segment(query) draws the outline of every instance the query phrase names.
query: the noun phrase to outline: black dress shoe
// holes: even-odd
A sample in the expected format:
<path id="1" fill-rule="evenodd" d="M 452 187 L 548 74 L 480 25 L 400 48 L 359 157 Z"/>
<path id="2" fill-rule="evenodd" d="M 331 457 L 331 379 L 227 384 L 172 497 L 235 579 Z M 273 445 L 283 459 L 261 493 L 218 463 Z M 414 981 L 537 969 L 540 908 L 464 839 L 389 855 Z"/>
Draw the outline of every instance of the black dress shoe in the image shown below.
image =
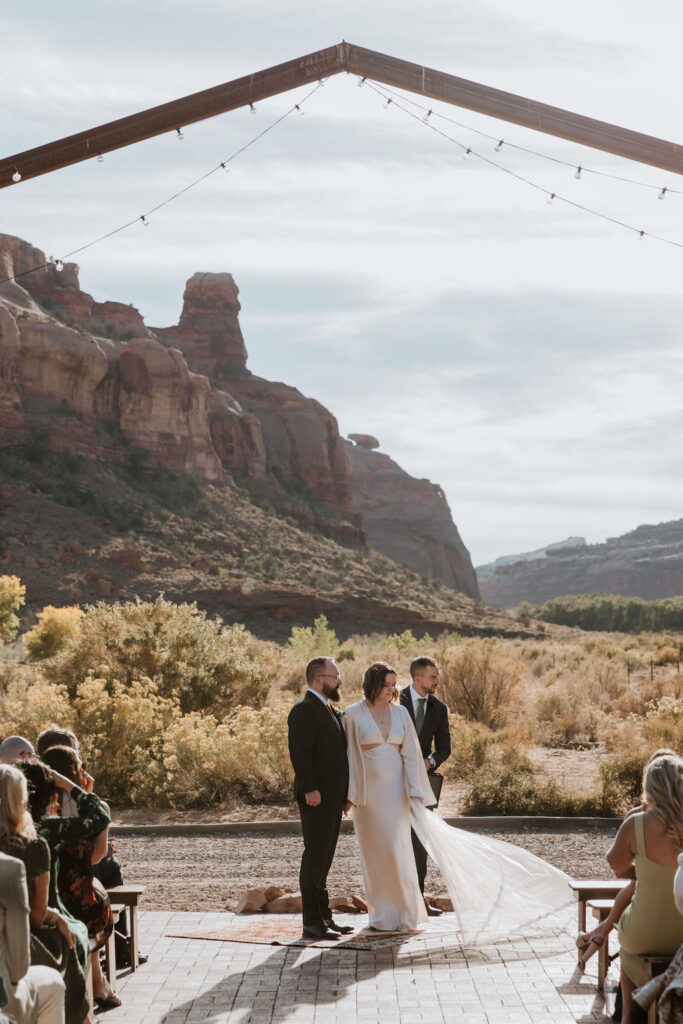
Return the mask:
<path id="1" fill-rule="evenodd" d="M 424 903 L 427 913 L 429 917 L 438 917 L 443 915 L 443 911 L 437 907 L 430 904 L 425 897 Z"/>
<path id="2" fill-rule="evenodd" d="M 340 932 L 326 927 L 311 926 L 313 927 L 304 927 L 302 934 L 304 939 L 321 940 L 336 940 L 340 938 Z"/>
<path id="3" fill-rule="evenodd" d="M 343 935 L 352 934 L 356 929 L 352 926 L 341 925 L 337 923 L 331 919 L 325 922 L 325 923 L 328 928 L 333 930 Z"/>

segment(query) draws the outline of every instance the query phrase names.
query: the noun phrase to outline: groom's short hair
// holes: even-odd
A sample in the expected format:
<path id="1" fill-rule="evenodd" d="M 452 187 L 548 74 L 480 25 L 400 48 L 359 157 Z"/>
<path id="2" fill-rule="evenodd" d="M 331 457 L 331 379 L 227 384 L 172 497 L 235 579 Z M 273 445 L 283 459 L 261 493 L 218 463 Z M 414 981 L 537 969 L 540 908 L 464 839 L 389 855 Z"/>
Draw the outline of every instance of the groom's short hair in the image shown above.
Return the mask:
<path id="1" fill-rule="evenodd" d="M 306 682 L 310 687 L 317 677 L 323 673 L 326 663 L 329 659 L 325 657 L 316 657 L 309 661 L 306 667 L 305 673 L 306 677 Z"/>
<path id="2" fill-rule="evenodd" d="M 437 662 L 432 658 L 428 656 L 420 656 L 413 660 L 410 665 L 410 673 L 413 680 L 417 674 L 421 674 L 422 670 L 431 667 L 438 668 Z"/>

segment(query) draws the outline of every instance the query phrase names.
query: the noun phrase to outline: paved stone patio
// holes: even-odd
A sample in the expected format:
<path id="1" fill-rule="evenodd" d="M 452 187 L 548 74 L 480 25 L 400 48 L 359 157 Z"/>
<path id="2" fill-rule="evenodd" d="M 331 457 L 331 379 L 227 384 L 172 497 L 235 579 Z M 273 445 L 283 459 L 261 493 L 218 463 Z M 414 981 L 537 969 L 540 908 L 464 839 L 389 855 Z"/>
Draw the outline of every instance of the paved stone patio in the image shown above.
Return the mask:
<path id="1" fill-rule="evenodd" d="M 273 946 L 167 937 L 169 931 L 217 931 L 233 919 L 233 914 L 148 912 L 140 914 L 141 949 L 149 953 L 149 962 L 134 973 L 122 972 L 117 983 L 124 1005 L 103 1015 L 104 1024 L 266 1024 L 291 1021 L 306 1024 L 374 1024 L 436 1024 L 463 1020 L 470 1024 L 571 1024 L 606 1020 L 603 1000 L 596 987 L 597 957 L 590 961 L 585 975 L 577 971 L 574 938 L 577 912 L 572 907 L 561 916 L 562 929 L 552 939 L 516 941 L 474 952 L 461 950 L 452 934 L 425 934 L 392 948 L 368 951 Z M 338 918 L 346 923 L 363 924 L 365 918 Z"/>

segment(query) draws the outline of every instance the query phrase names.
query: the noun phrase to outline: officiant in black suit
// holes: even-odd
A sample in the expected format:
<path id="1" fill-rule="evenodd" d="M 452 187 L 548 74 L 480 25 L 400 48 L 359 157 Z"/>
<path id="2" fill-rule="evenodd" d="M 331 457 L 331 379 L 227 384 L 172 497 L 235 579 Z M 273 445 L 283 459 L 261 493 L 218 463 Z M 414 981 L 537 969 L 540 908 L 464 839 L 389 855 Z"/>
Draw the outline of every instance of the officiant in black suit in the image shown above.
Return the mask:
<path id="1" fill-rule="evenodd" d="M 336 924 L 332 919 L 327 888 L 327 878 L 335 852 L 343 813 L 347 807 L 348 780 L 349 774 L 345 735 L 340 716 L 332 705 L 339 701 L 340 676 L 338 667 L 334 659 L 318 657 L 311 660 L 306 668 L 307 693 L 293 705 L 288 718 L 290 758 L 295 772 L 294 791 L 301 818 L 304 847 L 300 870 L 300 890 L 302 898 L 303 936 L 312 939 L 337 939 L 343 934 L 352 932 L 353 928 Z"/>
<path id="2" fill-rule="evenodd" d="M 400 702 L 409 712 L 415 725 L 422 753 L 438 805 L 442 777 L 435 770 L 451 755 L 451 743 L 447 709 L 445 704 L 433 695 L 439 683 L 439 669 L 435 660 L 425 655 L 415 659 L 410 666 L 412 683 L 401 691 Z M 423 894 L 427 867 L 427 852 L 412 829 L 411 833 L 420 889 Z M 440 916 L 441 911 L 424 900 L 429 916 Z"/>

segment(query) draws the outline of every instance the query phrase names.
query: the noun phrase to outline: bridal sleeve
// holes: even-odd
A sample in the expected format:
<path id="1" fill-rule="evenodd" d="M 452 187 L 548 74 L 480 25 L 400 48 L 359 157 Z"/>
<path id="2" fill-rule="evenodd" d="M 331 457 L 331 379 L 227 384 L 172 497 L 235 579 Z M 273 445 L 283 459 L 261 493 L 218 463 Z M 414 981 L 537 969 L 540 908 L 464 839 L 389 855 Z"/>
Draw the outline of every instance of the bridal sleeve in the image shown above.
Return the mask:
<path id="1" fill-rule="evenodd" d="M 347 749 L 349 768 L 349 781 L 348 798 L 349 802 L 356 806 L 364 806 L 366 801 L 366 789 L 365 768 L 363 751 L 360 743 L 359 724 L 352 709 L 347 709 L 343 719 L 347 740 Z"/>
<path id="2" fill-rule="evenodd" d="M 401 713 L 403 729 L 403 739 L 400 749 L 403 765 L 403 772 L 406 791 L 409 799 L 418 799 L 424 802 L 424 806 L 432 806 L 436 803 L 426 770 L 416 731 L 408 711 L 400 705 L 397 710 Z"/>

